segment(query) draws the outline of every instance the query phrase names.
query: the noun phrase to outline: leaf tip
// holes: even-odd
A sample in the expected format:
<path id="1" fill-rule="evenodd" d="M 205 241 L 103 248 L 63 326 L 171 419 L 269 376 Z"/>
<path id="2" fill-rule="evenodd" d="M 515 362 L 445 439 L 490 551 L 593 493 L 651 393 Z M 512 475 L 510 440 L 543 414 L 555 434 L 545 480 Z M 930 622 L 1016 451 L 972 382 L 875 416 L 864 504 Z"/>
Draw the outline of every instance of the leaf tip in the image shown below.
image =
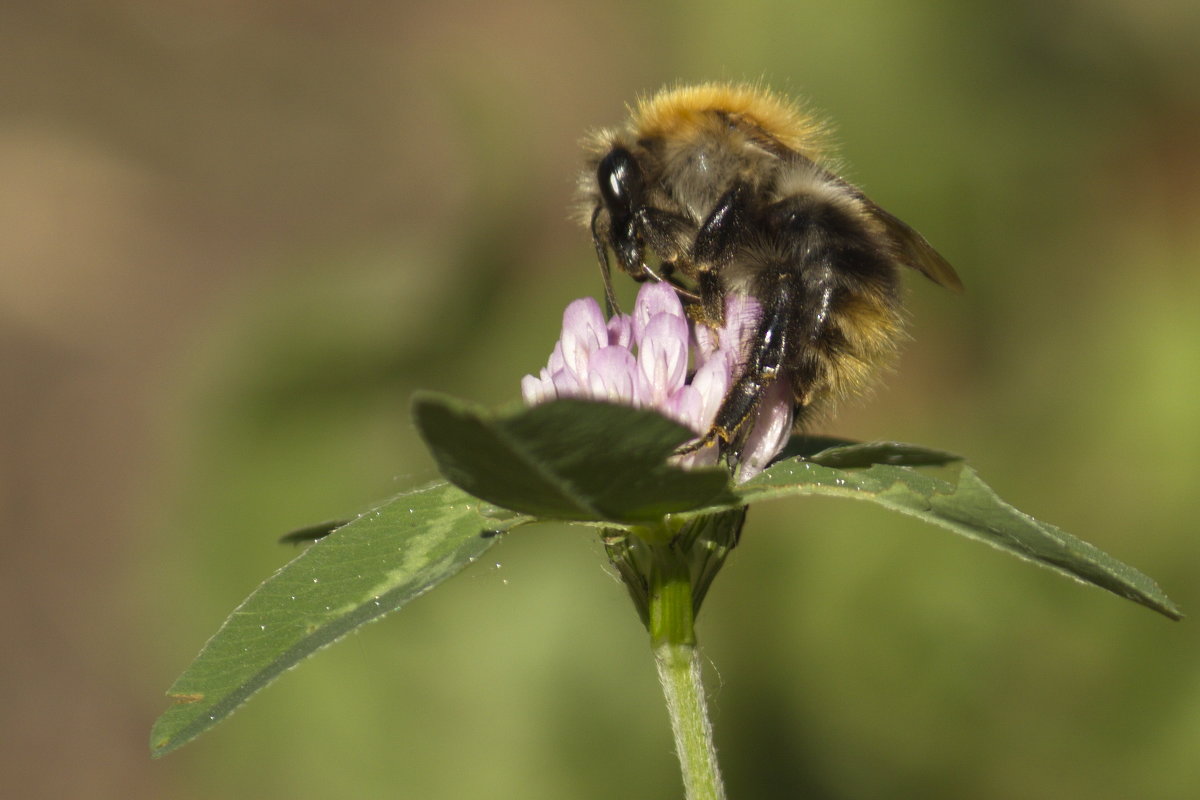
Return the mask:
<path id="1" fill-rule="evenodd" d="M 1176 605 L 1168 600 L 1161 608 L 1155 609 L 1174 622 L 1179 622 L 1184 620 L 1186 616 Z"/>
<path id="2" fill-rule="evenodd" d="M 164 728 L 161 717 L 152 730 L 149 744 L 151 758 L 158 759 L 178 748 L 184 742 L 178 740 L 177 732 L 172 731 L 162 732 Z"/>

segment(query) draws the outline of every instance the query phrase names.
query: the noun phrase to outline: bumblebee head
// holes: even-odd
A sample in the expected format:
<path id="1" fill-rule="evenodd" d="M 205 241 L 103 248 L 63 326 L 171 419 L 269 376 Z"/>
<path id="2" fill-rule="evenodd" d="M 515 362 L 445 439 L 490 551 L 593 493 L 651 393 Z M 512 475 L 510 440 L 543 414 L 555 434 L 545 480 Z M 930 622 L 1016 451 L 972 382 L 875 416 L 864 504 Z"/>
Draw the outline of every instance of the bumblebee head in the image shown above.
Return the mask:
<path id="1" fill-rule="evenodd" d="M 620 267 L 631 275 L 640 275 L 643 271 L 644 245 L 639 224 L 639 214 L 644 206 L 645 185 L 641 168 L 632 154 L 625 147 L 617 146 L 601 159 L 598 165 L 596 176 L 602 205 L 597 210 L 597 216 L 602 209 L 607 216 L 607 242 L 616 256 Z"/>

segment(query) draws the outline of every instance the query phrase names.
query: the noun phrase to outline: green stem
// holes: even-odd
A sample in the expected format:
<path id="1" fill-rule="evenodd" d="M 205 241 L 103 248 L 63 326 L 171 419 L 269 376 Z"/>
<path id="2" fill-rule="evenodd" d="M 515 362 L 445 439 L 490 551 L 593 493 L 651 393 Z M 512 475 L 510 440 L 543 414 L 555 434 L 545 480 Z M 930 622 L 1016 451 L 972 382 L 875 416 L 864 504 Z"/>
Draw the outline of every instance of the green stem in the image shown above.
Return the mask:
<path id="1" fill-rule="evenodd" d="M 652 545 L 653 556 L 648 591 L 648 625 L 658 673 L 662 685 L 680 763 L 687 800 L 724 800 L 725 794 L 716 757 L 711 725 L 708 716 L 695 637 L 692 586 L 686 558 L 671 545 Z"/>
<path id="2" fill-rule="evenodd" d="M 693 645 L 664 643 L 655 648 L 655 659 L 666 702 L 681 768 L 687 800 L 724 800 L 725 794 L 717 761 L 711 725 L 708 717 L 698 653 Z"/>

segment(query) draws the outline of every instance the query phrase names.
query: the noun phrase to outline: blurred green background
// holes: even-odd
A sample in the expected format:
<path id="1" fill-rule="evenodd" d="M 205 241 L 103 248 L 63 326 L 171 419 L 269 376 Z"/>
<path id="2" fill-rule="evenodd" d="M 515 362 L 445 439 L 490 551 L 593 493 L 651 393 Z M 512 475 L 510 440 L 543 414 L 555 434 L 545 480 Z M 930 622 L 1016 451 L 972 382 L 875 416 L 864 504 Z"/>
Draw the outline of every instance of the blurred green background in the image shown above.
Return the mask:
<path id="1" fill-rule="evenodd" d="M 675 80 L 758 79 L 807 98 L 835 121 L 848 176 L 931 239 L 961 272 L 969 292 L 960 298 L 911 276 L 912 341 L 888 384 L 823 427 L 824 434 L 909 440 L 966 454 L 1004 497 L 1152 574 L 1186 611 L 1200 611 L 1198 509 L 1200 285 L 1200 5 L 1190 0 L 959 2 L 524 3 L 21 2 L 0 7 L 0 500 L 3 517 L 0 771 L 7 796 L 25 798 L 659 798 L 680 796 L 678 772 L 644 634 L 592 536 L 552 525 L 519 531 L 434 595 L 318 655 L 201 739 L 159 762 L 147 758 L 148 732 L 170 685 L 229 611 L 294 552 L 274 542 L 287 529 L 353 512 L 435 474 L 407 418 L 411 391 L 430 387 L 492 406 L 515 400 L 520 376 L 543 365 L 568 300 L 600 291 L 589 238 L 566 219 L 583 131 L 622 120 L 624 103 Z M 718 741 L 732 798 L 1194 798 L 1200 786 L 1200 633 L 935 529 L 856 505 L 813 499 L 757 507 L 700 620 Z"/>

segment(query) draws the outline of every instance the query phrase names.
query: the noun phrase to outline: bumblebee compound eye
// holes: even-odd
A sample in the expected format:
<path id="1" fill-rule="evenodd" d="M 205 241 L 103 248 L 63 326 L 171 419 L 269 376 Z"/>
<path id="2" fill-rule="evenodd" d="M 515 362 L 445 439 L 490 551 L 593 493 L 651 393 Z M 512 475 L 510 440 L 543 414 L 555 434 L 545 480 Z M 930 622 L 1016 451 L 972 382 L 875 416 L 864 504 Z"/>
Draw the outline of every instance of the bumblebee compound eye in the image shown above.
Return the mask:
<path id="1" fill-rule="evenodd" d="M 642 205 L 643 181 L 641 170 L 632 154 L 622 147 L 616 147 L 601 160 L 597 169 L 597 179 L 601 196 L 610 218 L 610 243 L 622 268 L 633 275 L 640 274 L 643 250 L 637 227 L 637 210 Z"/>
<path id="2" fill-rule="evenodd" d="M 632 154 L 624 148 L 616 147 L 601 160 L 597 169 L 597 177 L 602 198 L 611 213 L 621 211 L 627 215 L 632 214 L 635 206 L 639 204 L 642 191 L 642 173 Z"/>

